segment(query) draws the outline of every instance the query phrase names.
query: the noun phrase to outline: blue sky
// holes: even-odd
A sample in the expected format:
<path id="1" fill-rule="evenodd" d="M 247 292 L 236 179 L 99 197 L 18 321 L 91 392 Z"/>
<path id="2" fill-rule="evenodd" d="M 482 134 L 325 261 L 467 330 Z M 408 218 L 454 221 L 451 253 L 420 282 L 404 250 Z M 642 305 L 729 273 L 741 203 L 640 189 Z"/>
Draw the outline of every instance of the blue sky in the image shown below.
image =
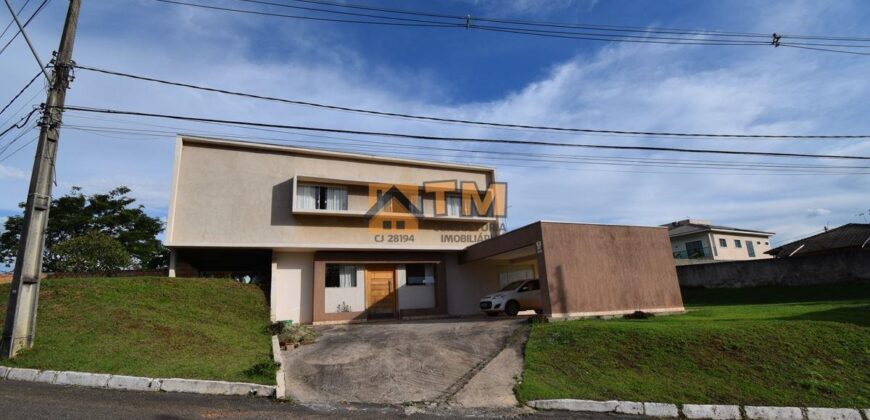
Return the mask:
<path id="1" fill-rule="evenodd" d="M 870 57 L 766 47 L 730 47 L 623 44 L 552 39 L 464 30 L 369 27 L 231 14 L 140 0 L 84 0 L 74 58 L 81 64 L 218 87 L 352 107 L 503 122 L 610 129 L 750 133 L 868 133 Z M 478 154 L 412 149 L 413 141 L 377 140 L 397 146 L 365 149 L 371 152 L 497 166 L 499 179 L 509 183 L 509 228 L 540 219 L 603 223 L 655 225 L 691 216 L 722 224 L 777 232 L 774 242 L 860 219 L 856 214 L 870 211 L 868 174 L 776 175 L 751 172 L 535 163 L 491 159 Z M 860 1 L 679 1 L 461 0 L 439 1 L 359 0 L 355 3 L 464 15 L 619 25 L 674 27 L 736 31 L 865 36 L 870 5 Z M 647 144 L 706 148 L 870 155 L 870 142 L 842 141 L 794 142 L 667 140 L 534 133 L 408 121 L 310 109 L 159 86 L 79 71 L 67 100 L 68 104 L 278 123 L 463 136 L 481 136 L 608 144 Z M 169 192 L 175 131 L 241 136 L 254 140 L 360 151 L 359 143 L 281 133 L 69 112 L 58 159 L 56 196 L 79 184 L 89 193 L 127 184 L 152 215 L 165 216 Z M 32 145 L 0 164 L 0 218 L 18 213 L 17 203 L 25 198 L 33 156 Z M 18 40 L 0 58 L 0 100 L 10 98 L 38 70 L 24 43 Z M 28 30 L 45 61 L 56 46 L 67 2 L 53 0 Z M 699 159 L 729 161 L 859 165 L 863 163 L 704 156 L 677 156 L 665 153 L 570 151 L 583 156 Z M 145 136 L 82 132 L 81 127 L 116 126 L 164 131 Z M 441 144 L 434 146 L 496 151 L 562 153 L 566 151 L 499 146 Z M 234 0 L 200 0 L 207 3 L 254 9 Z M 38 92 L 39 85 L 28 92 L 12 112 Z M 35 136 L 33 131 L 21 139 L 21 144 Z"/>

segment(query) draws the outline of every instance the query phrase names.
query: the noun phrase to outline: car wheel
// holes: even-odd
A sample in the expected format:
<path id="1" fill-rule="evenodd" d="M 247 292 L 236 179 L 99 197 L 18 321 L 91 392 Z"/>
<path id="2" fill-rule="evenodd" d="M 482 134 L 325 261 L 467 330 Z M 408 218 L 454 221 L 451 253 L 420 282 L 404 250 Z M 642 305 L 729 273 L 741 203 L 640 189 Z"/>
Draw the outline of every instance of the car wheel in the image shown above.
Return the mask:
<path id="1" fill-rule="evenodd" d="M 510 301 L 506 304 L 505 309 L 505 313 L 509 316 L 516 316 L 518 313 L 520 309 L 518 302 L 514 301 Z"/>
<path id="2" fill-rule="evenodd" d="M 491 317 L 495 317 L 499 315 L 499 313 L 497 312 L 486 312 L 487 316 Z"/>

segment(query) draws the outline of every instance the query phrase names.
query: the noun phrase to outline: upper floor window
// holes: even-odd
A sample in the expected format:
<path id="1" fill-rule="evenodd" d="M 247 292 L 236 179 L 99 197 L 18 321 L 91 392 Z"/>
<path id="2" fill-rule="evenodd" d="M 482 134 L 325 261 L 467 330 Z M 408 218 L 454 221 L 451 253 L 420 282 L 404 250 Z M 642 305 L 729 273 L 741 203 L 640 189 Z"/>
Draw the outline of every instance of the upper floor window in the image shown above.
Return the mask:
<path id="1" fill-rule="evenodd" d="M 736 239 L 734 241 L 736 249 L 737 248 L 742 248 L 742 244 L 740 240 Z"/>
<path id="2" fill-rule="evenodd" d="M 719 243 L 720 247 L 727 247 L 727 243 L 726 239 L 719 238 Z"/>
<path id="3" fill-rule="evenodd" d="M 457 193 L 447 193 L 445 196 L 445 202 L 446 206 L 447 216 L 453 217 L 457 217 L 461 216 L 461 206 L 462 196 Z"/>
<path id="4" fill-rule="evenodd" d="M 304 185 L 298 185 L 297 190 L 297 208 L 304 209 L 335 210 L 340 211 L 344 211 L 348 210 L 348 192 L 346 187 L 336 186 Z"/>

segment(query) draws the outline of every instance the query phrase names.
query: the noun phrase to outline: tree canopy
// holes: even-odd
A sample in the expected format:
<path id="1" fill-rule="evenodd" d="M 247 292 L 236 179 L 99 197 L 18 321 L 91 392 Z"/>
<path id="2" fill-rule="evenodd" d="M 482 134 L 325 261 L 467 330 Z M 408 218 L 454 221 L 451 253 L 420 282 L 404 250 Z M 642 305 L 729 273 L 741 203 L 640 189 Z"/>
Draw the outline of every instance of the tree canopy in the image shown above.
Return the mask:
<path id="1" fill-rule="evenodd" d="M 135 205 L 135 199 L 128 196 L 131 190 L 123 185 L 102 194 L 84 195 L 80 187 L 74 187 L 66 195 L 52 199 L 47 231 L 43 264 L 43 271 L 50 272 L 64 271 L 59 257 L 54 251 L 55 246 L 71 239 L 84 237 L 95 231 L 119 242 L 132 259 L 130 264 L 131 268 L 151 269 L 165 267 L 168 261 L 168 252 L 157 238 L 158 234 L 163 231 L 164 225 L 160 219 L 146 215 L 143 205 Z M 8 217 L 4 225 L 4 231 L 0 236 L 0 261 L 11 266 L 15 262 L 23 221 L 22 215 Z"/>

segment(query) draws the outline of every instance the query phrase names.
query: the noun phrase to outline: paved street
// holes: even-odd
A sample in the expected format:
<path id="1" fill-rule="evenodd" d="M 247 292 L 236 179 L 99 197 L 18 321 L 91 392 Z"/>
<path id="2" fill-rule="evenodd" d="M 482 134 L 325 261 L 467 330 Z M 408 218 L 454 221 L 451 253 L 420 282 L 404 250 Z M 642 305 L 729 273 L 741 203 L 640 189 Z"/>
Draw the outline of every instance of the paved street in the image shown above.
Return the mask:
<path id="1" fill-rule="evenodd" d="M 68 419 L 157 419 L 230 418 L 291 418 L 314 419 L 340 418 L 359 419 L 379 419 L 405 417 L 415 419 L 453 418 L 468 415 L 477 418 L 501 418 L 507 417 L 557 419 L 562 418 L 597 419 L 631 419 L 637 417 L 631 416 L 597 415 L 569 415 L 561 413 L 540 413 L 522 414 L 506 412 L 456 411 L 436 410 L 434 414 L 417 413 L 407 416 L 405 407 L 352 405 L 333 407 L 323 406 L 316 409 L 259 398 L 210 396 L 175 393 L 147 393 L 73 387 L 2 380 L 0 384 L 0 419 L 24 419 L 37 418 Z"/>

